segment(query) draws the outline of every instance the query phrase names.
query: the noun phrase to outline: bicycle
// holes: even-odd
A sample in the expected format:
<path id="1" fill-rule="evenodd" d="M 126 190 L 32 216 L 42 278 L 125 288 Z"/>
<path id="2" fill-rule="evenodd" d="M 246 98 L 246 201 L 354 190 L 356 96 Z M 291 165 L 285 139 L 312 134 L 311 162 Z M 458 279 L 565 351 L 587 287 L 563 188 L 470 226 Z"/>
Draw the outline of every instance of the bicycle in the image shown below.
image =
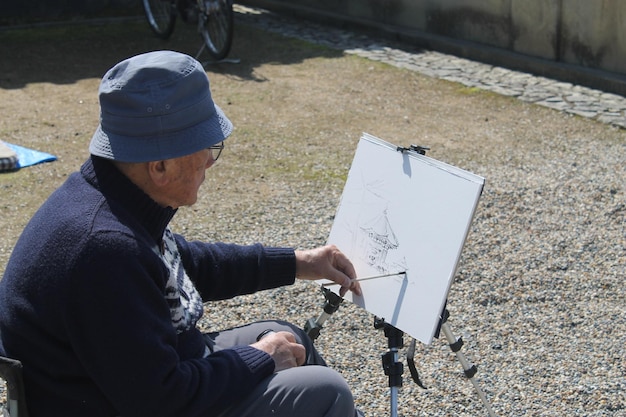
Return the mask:
<path id="1" fill-rule="evenodd" d="M 233 7 L 232 0 L 142 0 L 143 6 L 148 23 L 155 35 L 163 39 L 168 39 L 173 33 L 178 14 L 185 23 L 197 23 L 198 32 L 203 40 L 203 45 L 198 53 L 198 57 L 205 47 L 213 59 L 217 61 L 223 60 L 228 54 L 232 44 L 234 24 Z"/>

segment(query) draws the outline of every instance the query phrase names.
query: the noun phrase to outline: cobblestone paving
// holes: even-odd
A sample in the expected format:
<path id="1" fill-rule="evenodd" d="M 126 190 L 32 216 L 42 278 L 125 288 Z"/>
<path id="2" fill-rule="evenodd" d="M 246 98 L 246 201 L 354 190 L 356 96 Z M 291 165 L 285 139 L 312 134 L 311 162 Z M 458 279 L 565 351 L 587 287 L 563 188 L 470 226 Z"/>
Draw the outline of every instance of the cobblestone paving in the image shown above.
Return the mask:
<path id="1" fill-rule="evenodd" d="M 373 60 L 416 71 L 431 77 L 460 83 L 470 88 L 476 88 L 490 91 L 561 111 L 592 119 L 622 128 L 626 128 L 626 97 L 598 90 L 473 61 L 438 52 L 426 50 L 412 51 L 409 45 L 391 47 L 388 41 L 302 20 L 298 20 L 264 10 L 238 5 L 234 5 L 237 16 L 241 21 L 268 31 L 324 45 Z"/>

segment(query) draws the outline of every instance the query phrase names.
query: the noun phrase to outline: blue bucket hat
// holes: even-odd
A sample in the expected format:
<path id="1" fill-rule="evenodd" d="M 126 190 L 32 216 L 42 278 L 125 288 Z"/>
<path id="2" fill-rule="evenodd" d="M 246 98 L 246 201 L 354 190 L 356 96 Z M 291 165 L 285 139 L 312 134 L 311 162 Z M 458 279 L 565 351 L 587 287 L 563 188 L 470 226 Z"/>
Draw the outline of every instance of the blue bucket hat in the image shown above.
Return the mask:
<path id="1" fill-rule="evenodd" d="M 105 74 L 100 84 L 99 95 L 101 112 L 100 124 L 92 138 L 89 149 L 91 154 L 105 158 L 123 162 L 143 162 L 163 160 L 188 155 L 221 142 L 233 132 L 232 124 L 212 99 L 207 75 L 201 64 L 191 56 L 171 51 L 156 51 L 135 56 L 118 63 Z"/>

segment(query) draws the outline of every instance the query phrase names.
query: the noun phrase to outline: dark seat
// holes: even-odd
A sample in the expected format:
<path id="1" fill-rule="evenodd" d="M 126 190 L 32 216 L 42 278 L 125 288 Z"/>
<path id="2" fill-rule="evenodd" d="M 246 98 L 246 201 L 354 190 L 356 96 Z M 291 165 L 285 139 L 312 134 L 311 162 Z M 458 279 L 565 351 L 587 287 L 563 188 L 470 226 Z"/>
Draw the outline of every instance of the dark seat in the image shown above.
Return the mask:
<path id="1" fill-rule="evenodd" d="M 28 417 L 28 413 L 26 405 L 25 394 L 22 372 L 22 365 L 20 361 L 6 357 L 0 355 L 0 378 L 6 382 L 7 392 L 7 401 L 5 413 L 8 412 L 8 417 Z"/>

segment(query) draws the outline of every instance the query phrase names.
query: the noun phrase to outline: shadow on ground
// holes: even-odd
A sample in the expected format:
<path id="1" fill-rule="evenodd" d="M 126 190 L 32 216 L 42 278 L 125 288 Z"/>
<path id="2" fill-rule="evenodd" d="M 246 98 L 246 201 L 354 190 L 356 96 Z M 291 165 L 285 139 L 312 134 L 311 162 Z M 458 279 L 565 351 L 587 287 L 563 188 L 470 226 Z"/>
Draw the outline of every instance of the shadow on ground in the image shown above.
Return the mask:
<path id="1" fill-rule="evenodd" d="M 169 49 L 196 56 L 202 44 L 199 36 L 192 25 L 185 25 L 180 19 L 171 38 L 167 40 L 156 39 L 142 18 L 127 21 L 110 23 L 59 23 L 45 27 L 5 29 L 0 32 L 0 54 L 3 58 L 0 62 L 0 88 L 5 89 L 21 88 L 30 83 L 46 82 L 57 84 L 69 84 L 85 78 L 100 78 L 111 66 L 127 57 L 144 52 L 161 49 Z M 257 36 L 257 31 L 241 24 L 236 24 L 233 46 L 228 58 L 241 60 L 238 64 L 227 63 L 209 64 L 207 69 L 241 78 L 263 80 L 254 76 L 254 68 L 264 63 L 292 64 L 313 57 L 325 57 L 342 56 L 340 52 L 317 47 L 297 41 L 290 42 L 288 47 L 273 48 L 272 35 Z M 203 62 L 211 58 L 204 52 L 197 58 Z"/>

